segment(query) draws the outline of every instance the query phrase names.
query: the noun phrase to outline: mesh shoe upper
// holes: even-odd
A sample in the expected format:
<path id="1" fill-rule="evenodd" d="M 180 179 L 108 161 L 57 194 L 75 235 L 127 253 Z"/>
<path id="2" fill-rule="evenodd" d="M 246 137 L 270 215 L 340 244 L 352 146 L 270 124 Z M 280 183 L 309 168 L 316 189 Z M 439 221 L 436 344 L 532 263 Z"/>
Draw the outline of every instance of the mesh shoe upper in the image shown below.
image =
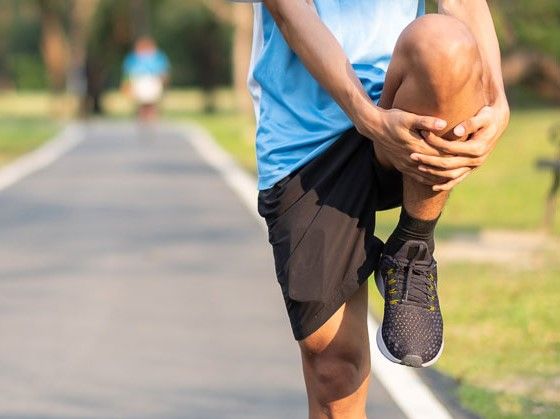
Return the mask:
<path id="1" fill-rule="evenodd" d="M 383 255 L 380 264 L 380 272 L 383 282 L 385 302 L 384 316 L 381 333 L 383 341 L 388 351 L 396 358 L 401 361 L 408 356 L 420 357 L 423 364 L 432 360 L 439 354 L 443 341 L 443 323 L 437 293 L 437 266 L 425 242 L 412 240 L 406 242 L 394 256 Z"/>

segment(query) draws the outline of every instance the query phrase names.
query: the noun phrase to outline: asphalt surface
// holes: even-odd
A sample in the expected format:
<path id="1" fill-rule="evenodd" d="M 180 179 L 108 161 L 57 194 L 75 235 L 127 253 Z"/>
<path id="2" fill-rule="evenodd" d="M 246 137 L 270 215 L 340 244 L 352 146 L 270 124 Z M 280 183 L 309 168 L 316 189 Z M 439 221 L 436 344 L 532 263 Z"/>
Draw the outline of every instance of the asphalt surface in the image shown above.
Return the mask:
<path id="1" fill-rule="evenodd" d="M 188 144 L 184 134 L 170 127 L 144 128 L 131 123 L 99 121 L 84 125 L 87 137 L 77 147 L 45 169 L 0 192 L 0 418 L 306 418 L 307 406 L 298 348 L 291 334 L 280 291 L 274 276 L 271 253 L 263 231 L 215 171 L 208 167 Z M 377 380 L 372 380 L 368 410 L 369 417 L 404 418 Z"/>

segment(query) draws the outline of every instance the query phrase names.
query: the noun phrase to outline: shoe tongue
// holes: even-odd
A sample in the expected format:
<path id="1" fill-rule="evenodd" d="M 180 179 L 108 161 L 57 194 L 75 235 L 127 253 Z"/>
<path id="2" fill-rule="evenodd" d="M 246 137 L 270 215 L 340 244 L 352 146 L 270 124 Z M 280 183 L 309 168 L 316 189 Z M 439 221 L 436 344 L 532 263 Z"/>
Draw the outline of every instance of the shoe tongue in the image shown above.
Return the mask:
<path id="1" fill-rule="evenodd" d="M 423 241 L 409 240 L 403 245 L 395 255 L 396 258 L 401 258 L 411 262 L 413 261 L 420 262 L 424 262 L 429 263 L 430 257 L 427 244 Z"/>
<path id="2" fill-rule="evenodd" d="M 421 246 L 413 248 L 413 247 L 409 248 L 408 254 L 407 257 L 410 261 L 414 259 L 418 261 L 424 261 L 426 258 L 428 251 L 427 247 L 426 246 L 420 247 Z"/>

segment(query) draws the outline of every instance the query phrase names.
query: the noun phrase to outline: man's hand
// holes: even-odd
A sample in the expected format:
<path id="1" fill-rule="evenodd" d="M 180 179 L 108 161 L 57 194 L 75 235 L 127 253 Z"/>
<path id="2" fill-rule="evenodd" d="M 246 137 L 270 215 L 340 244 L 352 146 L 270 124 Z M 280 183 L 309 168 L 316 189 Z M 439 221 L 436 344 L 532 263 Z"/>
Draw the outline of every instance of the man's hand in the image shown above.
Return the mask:
<path id="1" fill-rule="evenodd" d="M 453 133 L 458 137 L 467 137 L 467 141 L 449 141 L 441 138 L 427 130 L 422 132 L 423 138 L 430 146 L 439 151 L 440 156 L 429 153 L 415 152 L 410 155 L 411 159 L 420 164 L 417 169 L 424 173 L 439 177 L 447 180 L 447 182 L 434 185 L 432 189 L 436 191 L 442 191 L 449 190 L 466 178 L 474 169 L 482 165 L 495 147 L 498 140 L 507 126 L 509 119 L 509 107 L 505 99 L 491 106 L 485 106 L 474 116 L 455 127 Z"/>
<path id="2" fill-rule="evenodd" d="M 384 110 L 380 108 L 374 108 L 370 114 L 372 118 L 362 118 L 356 126 L 360 133 L 374 141 L 376 149 L 384 151 L 380 153 L 387 158 L 388 162 L 399 171 L 426 185 L 440 184 L 445 180 L 436 175 L 419 171 L 417 163 L 411 159 L 411 154 L 435 157 L 444 155 L 440 151 L 426 142 L 419 133 L 423 131 L 440 131 L 447 126 L 447 122 L 435 117 L 417 115 L 396 109 Z"/>

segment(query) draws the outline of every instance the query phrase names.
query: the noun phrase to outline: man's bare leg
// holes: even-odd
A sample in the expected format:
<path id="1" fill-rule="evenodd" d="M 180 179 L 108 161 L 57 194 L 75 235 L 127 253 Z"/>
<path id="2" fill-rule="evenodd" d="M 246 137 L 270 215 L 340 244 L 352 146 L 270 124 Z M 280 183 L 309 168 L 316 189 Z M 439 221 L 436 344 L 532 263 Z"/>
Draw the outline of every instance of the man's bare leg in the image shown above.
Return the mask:
<path id="1" fill-rule="evenodd" d="M 403 174 L 403 204 L 398 224 L 386 243 L 379 269 L 385 291 L 385 306 L 383 323 L 376 337 L 377 343 L 384 356 L 394 362 L 416 367 L 428 366 L 436 362 L 443 350 L 443 323 L 437 293 L 437 267 L 432 255 L 434 248 L 434 229 L 449 193 L 433 190 L 432 185 L 447 183 L 446 179 L 424 174 L 409 173 Z M 446 131 L 435 134 L 449 140 L 457 140 L 451 132 L 456 125 L 476 114 L 485 104 L 482 63 L 476 41 L 467 27 L 461 22 L 453 17 L 441 15 L 428 15 L 416 20 L 403 31 L 395 49 L 395 54 L 390 66 L 381 105 L 387 108 L 396 108 L 413 113 L 438 117 L 447 121 Z M 382 154 L 377 156 L 388 161 L 387 156 Z"/>
<path id="2" fill-rule="evenodd" d="M 482 84 L 482 66 L 476 42 L 467 27 L 457 19 L 442 15 L 427 15 L 416 20 L 404 30 L 397 44 L 388 72 L 380 106 L 387 109 L 395 108 L 418 114 L 439 117 L 449 122 L 444 132 L 435 133 L 447 139 L 458 139 L 452 135 L 452 128 L 477 113 L 484 105 L 485 99 Z M 430 186 L 408 176 L 403 176 L 403 204 L 406 210 L 412 217 L 422 220 L 432 220 L 438 217 L 442 210 L 448 196 L 448 191 L 434 192 Z M 387 160 L 378 155 L 382 163 Z"/>
<path id="3" fill-rule="evenodd" d="M 415 21 L 403 33 L 395 50 L 388 72 L 385 87 L 380 105 L 385 108 L 397 108 L 422 115 L 433 115 L 448 121 L 448 129 L 438 134 L 450 139 L 456 139 L 447 133 L 452 127 L 473 115 L 485 104 L 482 89 L 482 70 L 476 43 L 464 25 L 456 19 L 444 16 L 426 16 Z M 366 417 L 365 409 L 370 371 L 370 357 L 367 327 L 367 283 L 320 328 L 310 336 L 299 342 L 308 397 L 310 419 L 337 418 L 361 419 Z M 438 217 L 445 203 L 448 192 L 435 192 L 428 186 L 410 177 L 404 176 L 404 205 L 411 216 L 423 220 L 430 220 Z M 378 153 L 378 157 L 383 164 L 389 166 L 388 160 Z"/>
<path id="4" fill-rule="evenodd" d="M 365 410 L 370 374 L 370 352 L 367 325 L 368 303 L 367 282 L 364 282 L 356 293 L 320 328 L 308 337 L 299 342 L 301 352 L 304 376 L 307 390 L 310 419 L 337 418 L 343 418 L 362 419 L 366 418 Z"/>

